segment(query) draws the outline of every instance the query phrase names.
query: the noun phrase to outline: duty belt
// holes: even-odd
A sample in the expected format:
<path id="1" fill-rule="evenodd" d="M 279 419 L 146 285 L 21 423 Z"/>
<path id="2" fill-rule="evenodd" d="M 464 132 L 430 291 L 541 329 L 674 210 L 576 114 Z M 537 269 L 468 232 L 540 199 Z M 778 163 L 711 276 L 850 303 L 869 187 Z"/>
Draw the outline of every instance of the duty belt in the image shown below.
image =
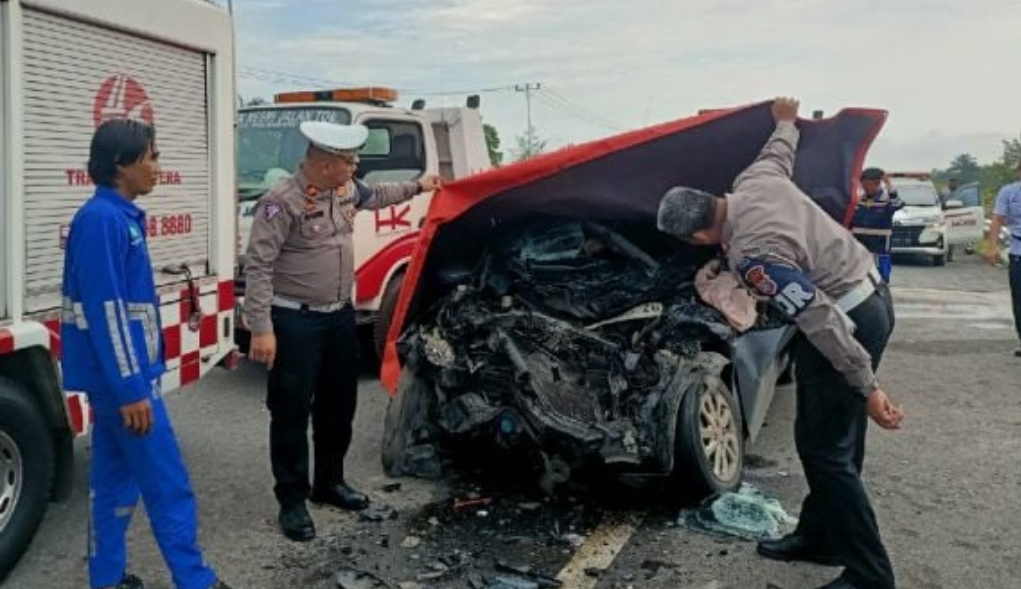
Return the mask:
<path id="1" fill-rule="evenodd" d="M 846 313 L 848 313 L 872 295 L 875 290 L 876 286 L 880 284 L 882 279 L 877 269 L 874 266 L 869 268 L 868 277 L 840 298 L 837 302 L 838 307 Z"/>
<path id="2" fill-rule="evenodd" d="M 331 303 L 319 304 L 309 304 L 297 302 L 280 296 L 274 296 L 272 300 L 272 305 L 283 308 L 324 313 L 330 313 L 338 311 L 348 305 L 348 301 L 343 301 Z"/>

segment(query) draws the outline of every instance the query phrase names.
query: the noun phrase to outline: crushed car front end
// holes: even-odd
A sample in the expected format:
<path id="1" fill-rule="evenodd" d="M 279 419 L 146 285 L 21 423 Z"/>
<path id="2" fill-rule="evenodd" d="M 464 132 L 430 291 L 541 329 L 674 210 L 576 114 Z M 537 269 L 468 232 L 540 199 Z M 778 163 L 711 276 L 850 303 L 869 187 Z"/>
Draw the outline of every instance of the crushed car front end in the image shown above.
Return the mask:
<path id="1" fill-rule="evenodd" d="M 435 205 L 430 214 L 446 232 L 427 231 L 409 275 L 418 277 L 401 296 L 404 307 L 414 306 L 414 318 L 390 332 L 401 375 L 386 418 L 382 459 L 389 476 L 440 477 L 449 451 L 468 447 L 498 462 L 505 451 L 530 451 L 543 466 L 543 482 L 552 485 L 566 481 L 576 470 L 591 467 L 633 477 L 665 477 L 699 495 L 734 489 L 740 484 L 745 440 L 755 436 L 764 419 L 794 329 L 766 306 L 760 306 L 754 326 L 739 333 L 718 310 L 700 300 L 694 275 L 704 264 L 721 256 L 718 248 L 689 246 L 655 230 L 655 207 L 666 186 L 709 171 L 699 184 L 720 195 L 762 144 L 751 138 L 720 163 L 662 174 L 654 183 L 626 182 L 617 188 L 634 198 L 620 201 L 617 193 L 600 197 L 605 188 L 585 185 L 603 174 L 579 161 L 567 168 L 546 157 L 551 174 L 486 195 L 485 184 L 461 193 L 478 199 L 454 216 Z M 721 122 L 716 132 L 741 131 L 748 119 L 763 124 L 760 108 L 706 117 Z M 840 194 L 853 194 L 854 165 L 844 164 L 811 181 L 841 188 Z M 867 142 L 861 133 L 839 138 L 834 147 L 844 150 Z M 681 139 L 710 144 L 719 136 L 710 129 Z M 544 161 L 519 164 L 519 172 L 528 178 Z M 851 202 L 820 202 L 842 216 Z M 512 165 L 497 172 L 495 178 L 513 184 Z M 622 151 L 610 147 L 600 169 Z M 636 167 L 655 165 L 655 156 Z M 541 194 L 561 195 L 543 201 Z"/>

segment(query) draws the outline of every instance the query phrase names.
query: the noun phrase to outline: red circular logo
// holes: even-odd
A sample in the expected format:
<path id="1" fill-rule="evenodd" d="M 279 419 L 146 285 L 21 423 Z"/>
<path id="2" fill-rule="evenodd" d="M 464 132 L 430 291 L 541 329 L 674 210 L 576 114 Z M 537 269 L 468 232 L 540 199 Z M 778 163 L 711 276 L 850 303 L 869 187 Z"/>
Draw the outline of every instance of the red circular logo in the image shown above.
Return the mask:
<path id="1" fill-rule="evenodd" d="M 152 106 L 143 86 L 134 79 L 124 74 L 118 74 L 108 78 L 101 86 L 95 98 L 93 116 L 96 127 L 107 120 L 116 119 L 138 119 L 154 125 L 154 115 Z"/>

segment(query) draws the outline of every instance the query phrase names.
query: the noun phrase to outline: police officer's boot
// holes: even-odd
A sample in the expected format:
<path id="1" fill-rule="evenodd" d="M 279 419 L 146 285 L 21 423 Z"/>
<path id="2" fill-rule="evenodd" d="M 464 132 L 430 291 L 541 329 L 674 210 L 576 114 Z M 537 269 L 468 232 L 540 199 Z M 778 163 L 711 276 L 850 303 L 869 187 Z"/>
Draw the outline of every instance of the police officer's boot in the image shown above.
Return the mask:
<path id="1" fill-rule="evenodd" d="M 312 493 L 311 498 L 312 502 L 318 504 L 327 504 L 345 510 L 361 510 L 367 508 L 369 504 L 369 499 L 365 494 L 358 491 L 344 482 L 325 488 L 315 488 Z"/>
<path id="2" fill-rule="evenodd" d="M 315 529 L 313 521 L 306 508 L 304 503 L 296 503 L 290 505 L 282 506 L 279 513 L 278 522 L 284 535 L 291 540 L 303 542 L 311 540 L 315 538 Z"/>
<path id="3" fill-rule="evenodd" d="M 813 563 L 825 566 L 839 566 L 839 563 L 835 557 L 820 550 L 817 543 L 812 542 L 802 534 L 796 532 L 775 540 L 765 540 L 758 542 L 757 551 L 760 555 L 771 559 L 785 561 L 801 561 Z"/>

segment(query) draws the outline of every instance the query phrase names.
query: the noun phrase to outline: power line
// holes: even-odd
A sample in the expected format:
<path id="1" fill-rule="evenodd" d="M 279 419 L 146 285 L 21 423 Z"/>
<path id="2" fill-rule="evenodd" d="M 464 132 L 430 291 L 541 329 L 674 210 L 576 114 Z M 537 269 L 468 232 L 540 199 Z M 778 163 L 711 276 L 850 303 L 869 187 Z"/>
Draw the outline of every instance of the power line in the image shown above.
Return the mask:
<path id="1" fill-rule="evenodd" d="M 552 100 L 547 96 L 538 96 L 539 102 L 560 114 L 569 116 L 577 120 L 582 121 L 599 128 L 615 132 L 620 132 L 620 127 L 609 125 L 603 122 L 568 108 L 563 105 Z"/>
<path id="2" fill-rule="evenodd" d="M 547 97 L 579 115 L 598 122 L 603 126 L 611 128 L 620 131 L 625 129 L 626 127 L 613 120 L 593 111 L 587 109 L 568 99 L 554 90 L 547 88 Z"/>
<path id="3" fill-rule="evenodd" d="M 316 78 L 267 69 L 248 66 L 241 66 L 239 70 L 239 76 L 247 79 L 284 84 L 303 84 L 335 88 L 353 88 L 359 85 L 349 82 L 341 82 Z M 497 92 L 514 90 L 514 85 L 496 86 L 450 90 L 428 90 L 412 88 L 395 88 L 399 93 L 423 96 L 446 96 Z"/>

